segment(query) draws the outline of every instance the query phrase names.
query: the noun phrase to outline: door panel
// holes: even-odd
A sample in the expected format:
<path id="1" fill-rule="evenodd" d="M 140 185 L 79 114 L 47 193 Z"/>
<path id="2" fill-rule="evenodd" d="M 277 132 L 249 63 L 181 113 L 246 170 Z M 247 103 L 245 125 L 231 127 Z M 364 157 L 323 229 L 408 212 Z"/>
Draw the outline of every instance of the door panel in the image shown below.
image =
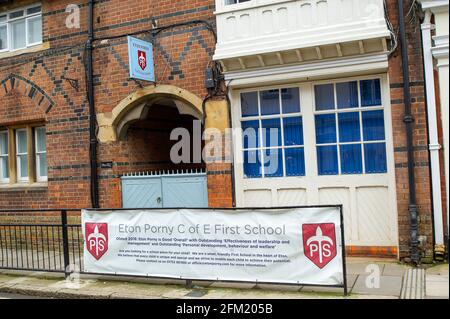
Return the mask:
<path id="1" fill-rule="evenodd" d="M 164 207 L 168 208 L 194 207 L 199 208 L 204 207 L 208 207 L 207 186 L 206 176 L 182 177 L 184 176 L 168 176 L 162 178 L 163 202 Z"/>
<path id="2" fill-rule="evenodd" d="M 162 199 L 162 193 L 161 182 L 160 178 L 147 178 L 134 177 L 130 178 L 122 178 L 122 190 L 123 208 L 163 208 Z"/>

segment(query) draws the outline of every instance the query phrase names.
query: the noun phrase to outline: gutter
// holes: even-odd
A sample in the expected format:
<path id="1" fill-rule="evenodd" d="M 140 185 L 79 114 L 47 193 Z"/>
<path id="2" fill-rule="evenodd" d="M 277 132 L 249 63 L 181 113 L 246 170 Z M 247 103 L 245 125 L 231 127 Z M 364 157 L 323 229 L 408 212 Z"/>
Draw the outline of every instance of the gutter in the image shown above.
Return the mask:
<path id="1" fill-rule="evenodd" d="M 409 202 L 408 209 L 410 217 L 410 230 L 411 260 L 414 264 L 418 265 L 420 262 L 418 234 L 418 217 L 416 199 L 415 177 L 414 166 L 415 161 L 414 157 L 413 142 L 413 128 L 414 118 L 411 112 L 411 101 L 410 80 L 409 67 L 408 50 L 406 37 L 405 20 L 405 15 L 404 11 L 403 0 L 397 0 L 398 12 L 398 19 L 401 51 L 403 79 L 403 90 L 405 111 L 403 121 L 406 126 L 407 150 L 408 168 Z"/>
<path id="2" fill-rule="evenodd" d="M 97 166 L 97 139 L 96 132 L 97 122 L 95 108 L 93 77 L 93 52 L 94 30 L 93 14 L 94 8 L 94 0 L 89 0 L 88 7 L 88 39 L 86 45 L 86 56 L 87 60 L 86 62 L 87 84 L 87 96 L 89 104 L 89 129 L 90 151 L 90 169 L 91 183 L 90 187 L 91 193 L 91 202 L 92 208 L 99 208 L 99 190 Z"/>
<path id="3" fill-rule="evenodd" d="M 434 228 L 434 238 L 435 250 L 442 250 L 444 243 L 444 233 L 442 207 L 441 184 L 441 176 L 439 152 L 441 148 L 438 138 L 438 128 L 436 96 L 434 77 L 434 70 L 432 50 L 432 42 L 431 31 L 434 27 L 431 23 L 431 18 L 432 14 L 428 9 L 425 14 L 425 19 L 421 26 L 422 32 L 422 36 L 424 64 L 426 95 L 429 140 L 429 144 L 431 171 L 433 212 Z"/>

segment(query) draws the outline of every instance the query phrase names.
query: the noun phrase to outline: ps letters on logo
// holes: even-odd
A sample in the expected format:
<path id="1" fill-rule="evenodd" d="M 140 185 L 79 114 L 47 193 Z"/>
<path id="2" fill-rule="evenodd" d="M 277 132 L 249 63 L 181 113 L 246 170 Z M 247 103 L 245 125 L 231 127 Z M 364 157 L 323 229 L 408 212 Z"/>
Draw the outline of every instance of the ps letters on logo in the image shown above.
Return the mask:
<path id="1" fill-rule="evenodd" d="M 315 265 L 321 269 L 323 268 L 336 257 L 336 244 L 335 225 L 332 223 L 326 223 L 322 224 L 302 224 L 303 238 L 304 252 L 307 258 L 311 260 Z"/>
<path id="2" fill-rule="evenodd" d="M 146 52 L 144 51 L 138 50 L 138 63 L 142 70 L 146 70 L 145 69 L 147 65 L 146 56 Z"/>
<path id="3" fill-rule="evenodd" d="M 85 227 L 86 245 L 87 249 L 92 256 L 98 260 L 105 254 L 108 249 L 108 225 L 105 223 L 85 223 Z"/>

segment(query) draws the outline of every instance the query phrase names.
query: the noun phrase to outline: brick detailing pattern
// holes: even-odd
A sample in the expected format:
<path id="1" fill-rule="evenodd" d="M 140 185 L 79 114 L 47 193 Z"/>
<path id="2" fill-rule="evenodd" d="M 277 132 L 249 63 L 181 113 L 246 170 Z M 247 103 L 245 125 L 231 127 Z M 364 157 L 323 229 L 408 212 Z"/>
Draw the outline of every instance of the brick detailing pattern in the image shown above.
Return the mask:
<path id="1" fill-rule="evenodd" d="M 89 178 L 89 115 L 87 105 L 84 66 L 84 48 L 87 38 L 87 1 L 62 0 L 58 1 L 43 0 L 42 4 L 43 16 L 43 39 L 51 48 L 39 52 L 0 59 L 0 112 L 0 126 L 18 125 L 36 121 L 45 121 L 47 132 L 48 186 L 38 190 L 31 189 L 26 186 L 14 185 L 14 192 L 4 187 L 0 188 L 0 208 L 51 207 L 90 207 Z M 202 0 L 194 2 L 188 0 L 174 1 L 162 0 L 156 5 L 154 1 L 128 0 L 100 0 L 95 2 L 94 20 L 96 37 L 105 37 L 145 30 L 150 30 L 152 18 L 157 19 L 160 26 L 192 20 L 203 20 L 214 21 L 214 0 Z M 204 69 L 211 59 L 214 49 L 214 38 L 201 24 L 187 27 L 171 29 L 160 33 L 155 40 L 155 64 L 158 83 L 175 85 L 202 97 L 206 95 L 203 85 Z M 132 171 L 162 168 L 173 165 L 167 157 L 167 132 L 136 132 L 129 135 L 128 140 L 108 145 L 100 145 L 98 153 L 101 206 L 106 207 L 121 207 L 120 175 Z M 94 66 L 95 101 L 98 112 L 109 112 L 124 98 L 134 91 L 137 86 L 150 84 L 129 79 L 126 36 L 112 40 L 95 42 Z M 78 4 L 81 12 L 81 29 L 66 29 L 65 22 L 67 15 L 65 9 L 68 4 Z M 8 6 L 7 10 L 30 4 L 33 0 L 19 0 Z M 28 96 L 10 88 L 18 85 L 19 90 L 29 85 Z M 100 168 L 101 162 L 113 162 L 112 169 Z M 68 78 L 78 81 L 78 92 L 69 84 Z M 149 31 L 143 36 L 137 36 L 151 41 L 151 35 Z M 42 105 L 36 109 L 32 95 Z M 163 156 L 156 158 L 152 153 L 164 152 Z M 42 102 L 37 97 L 46 96 Z"/>
<path id="2" fill-rule="evenodd" d="M 206 42 L 204 38 L 199 34 L 198 30 L 206 30 L 206 27 L 196 27 L 189 31 L 191 34 L 182 51 L 177 60 L 176 60 L 168 53 L 164 47 L 157 43 L 156 42 L 155 48 L 157 52 L 158 50 L 163 58 L 164 58 L 171 68 L 170 74 L 168 78 L 169 80 L 173 80 L 177 75 L 179 79 L 184 79 L 185 75 L 181 69 L 181 65 L 187 55 L 190 51 L 192 46 L 196 42 L 205 50 L 211 59 L 214 53 L 213 48 L 209 47 Z"/>
<path id="3" fill-rule="evenodd" d="M 14 74 L 10 74 L 4 79 L 0 83 L 0 87 L 3 87 L 5 95 L 14 90 L 20 92 L 26 96 L 38 107 L 42 107 L 47 114 L 56 103 L 48 96 L 46 92 L 41 89 L 41 88 L 31 81 L 19 75 Z"/>

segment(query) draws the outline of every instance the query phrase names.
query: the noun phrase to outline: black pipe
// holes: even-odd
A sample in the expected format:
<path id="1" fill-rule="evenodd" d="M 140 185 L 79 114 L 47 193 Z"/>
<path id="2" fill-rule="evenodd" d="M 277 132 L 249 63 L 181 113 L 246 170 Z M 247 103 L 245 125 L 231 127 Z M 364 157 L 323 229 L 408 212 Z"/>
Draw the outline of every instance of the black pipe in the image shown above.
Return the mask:
<path id="1" fill-rule="evenodd" d="M 94 30 L 93 12 L 94 8 L 94 0 L 89 0 L 88 13 L 88 39 L 86 45 L 86 51 L 87 59 L 86 63 L 87 71 L 87 96 L 89 104 L 89 116 L 90 120 L 89 125 L 90 153 L 90 167 L 91 183 L 90 187 L 91 191 L 91 204 L 93 208 L 99 208 L 99 191 L 97 165 L 97 156 L 96 117 L 94 98 L 93 71 L 93 52 Z"/>
<path id="2" fill-rule="evenodd" d="M 409 197 L 410 230 L 411 248 L 411 260 L 415 265 L 419 264 L 420 260 L 418 247 L 419 243 L 418 238 L 418 224 L 416 198 L 414 162 L 413 135 L 413 127 L 414 119 L 411 112 L 411 103 L 410 80 L 409 69 L 408 50 L 406 38 L 405 22 L 403 0 L 398 0 L 398 18 L 401 50 L 403 79 L 403 88 L 405 112 L 403 120 L 406 126 L 407 147 L 408 169 Z"/>

